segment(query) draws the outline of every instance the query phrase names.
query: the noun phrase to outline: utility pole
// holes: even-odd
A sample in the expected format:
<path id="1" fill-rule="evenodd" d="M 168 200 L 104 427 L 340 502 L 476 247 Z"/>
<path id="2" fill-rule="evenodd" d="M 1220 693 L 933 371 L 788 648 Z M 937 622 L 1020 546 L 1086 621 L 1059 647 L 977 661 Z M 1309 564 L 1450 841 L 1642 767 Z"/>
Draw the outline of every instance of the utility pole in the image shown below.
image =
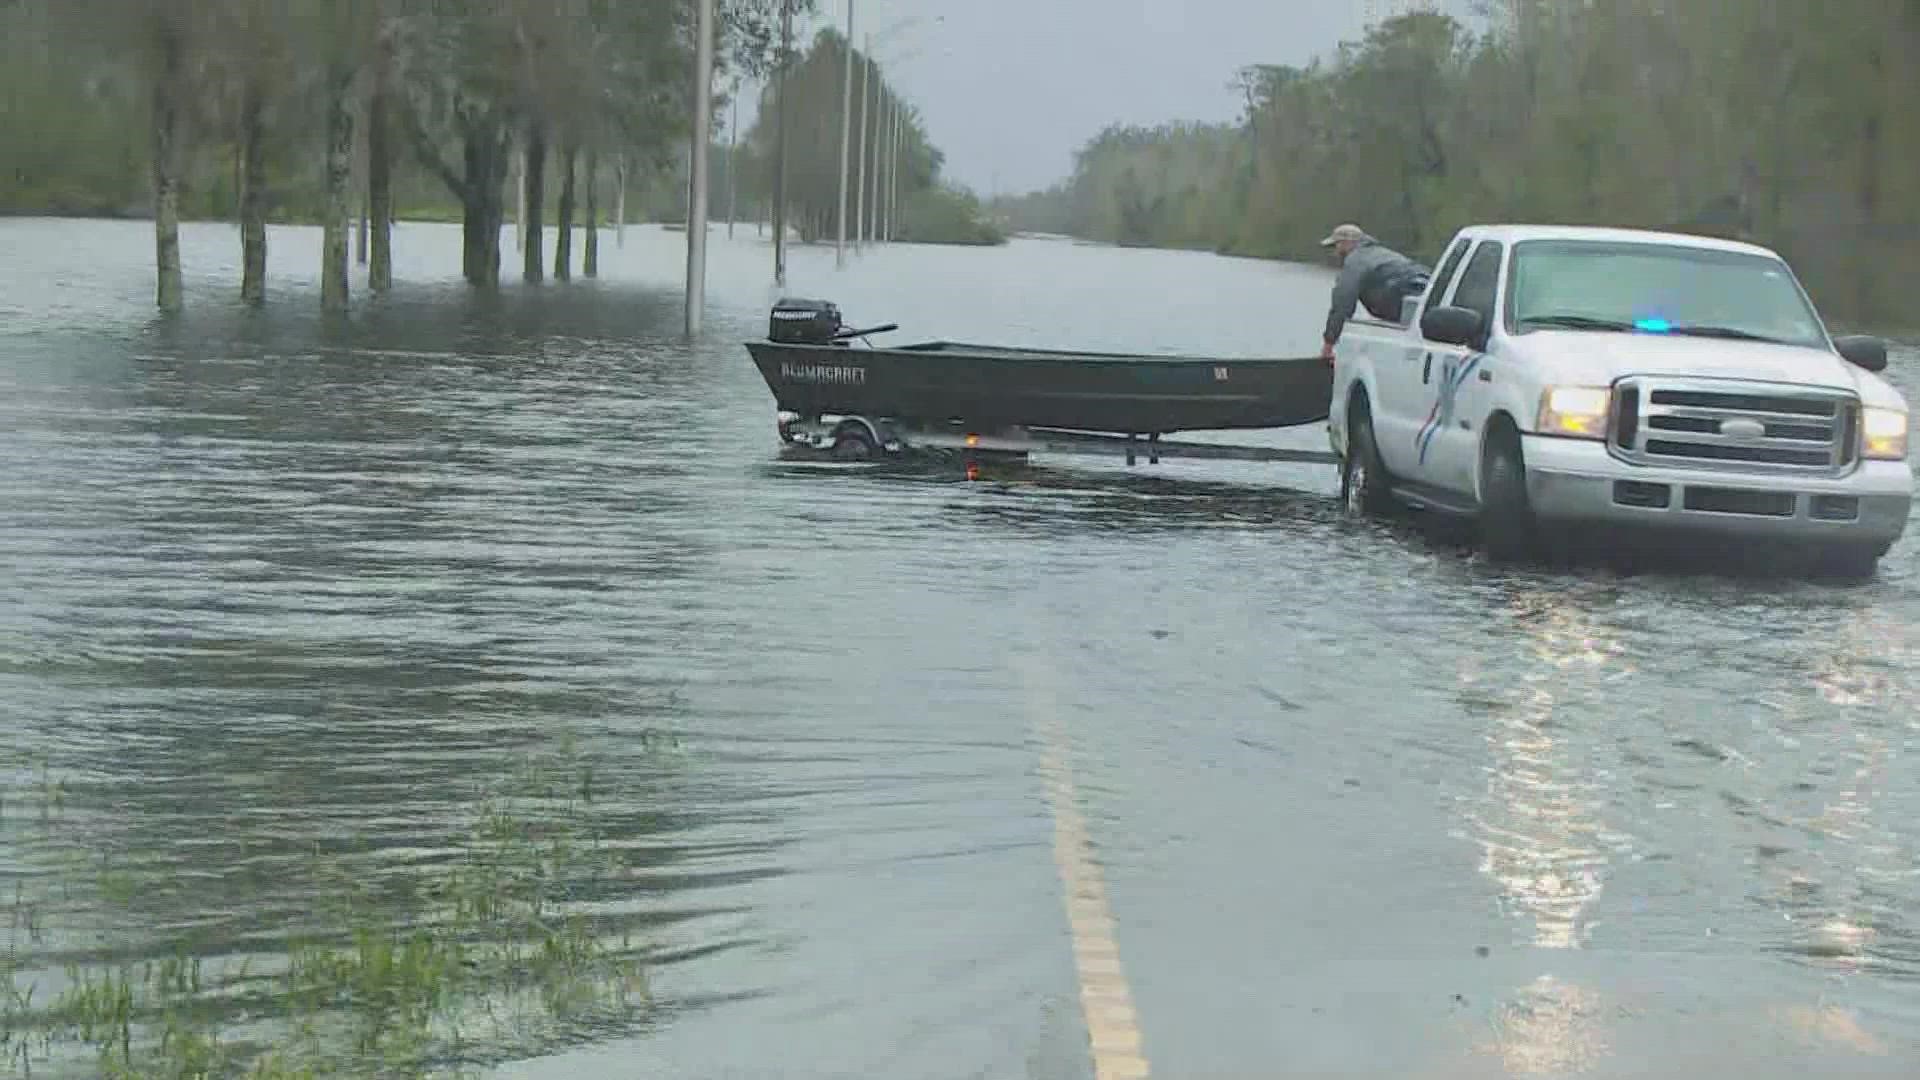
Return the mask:
<path id="1" fill-rule="evenodd" d="M 883 241 L 879 225 L 883 203 L 888 105 L 883 74 L 876 82 L 873 163 L 872 196 L 868 211 L 868 226 L 871 245 L 878 247 Z"/>
<path id="2" fill-rule="evenodd" d="M 711 87 L 714 56 L 713 41 L 714 0 L 698 0 L 696 66 L 694 96 L 695 112 L 692 136 L 687 247 L 685 327 L 689 337 L 699 332 L 703 317 L 708 207 L 708 156 L 711 131 Z"/>
<path id="3" fill-rule="evenodd" d="M 792 21 L 792 0 L 781 0 L 781 50 L 779 54 L 776 129 L 773 223 L 774 233 L 774 280 L 777 287 L 784 288 L 786 283 L 786 200 L 787 96 L 788 66 L 791 49 Z"/>
<path id="4" fill-rule="evenodd" d="M 871 111 L 869 103 L 872 61 L 870 32 L 865 38 L 861 69 L 859 133 L 855 204 L 854 235 L 854 248 L 856 253 L 861 252 L 865 231 L 866 182 L 868 134 L 871 123 Z"/>
<path id="5" fill-rule="evenodd" d="M 900 173 L 902 165 L 906 162 L 906 136 L 908 129 L 908 113 L 902 102 L 902 109 L 896 114 L 895 129 L 894 168 L 890 196 L 891 205 L 890 216 L 890 235 L 897 235 L 899 216 L 899 200 L 901 180 Z"/>
<path id="6" fill-rule="evenodd" d="M 737 212 L 737 127 L 738 99 L 741 87 L 740 80 L 736 78 L 730 104 L 729 132 L 730 140 L 727 164 L 728 178 L 728 239 L 733 239 Z"/>
<path id="7" fill-rule="evenodd" d="M 870 233 L 876 247 L 884 242 L 882 229 L 886 168 L 887 137 L 890 121 L 890 104 L 883 79 L 875 89 L 878 102 L 878 119 L 875 138 L 875 166 L 874 195 L 870 216 Z"/>
<path id="8" fill-rule="evenodd" d="M 847 187 L 851 130 L 852 78 L 854 27 L 854 0 L 847 0 L 847 28 L 843 82 L 842 116 L 839 169 L 839 198 L 836 249 L 836 268 L 844 268 L 847 227 L 848 194 Z"/>
<path id="9" fill-rule="evenodd" d="M 885 228 L 888 243 L 893 242 L 895 210 L 893 193 L 898 171 L 898 133 L 901 113 L 905 103 L 896 97 L 894 102 L 889 125 L 889 163 L 887 183 L 887 198 Z"/>
<path id="10" fill-rule="evenodd" d="M 896 96 L 892 103 L 888 122 L 885 210 L 882 233 L 884 242 L 892 243 L 894 236 L 895 214 L 895 193 L 898 169 L 899 131 L 902 104 Z"/>

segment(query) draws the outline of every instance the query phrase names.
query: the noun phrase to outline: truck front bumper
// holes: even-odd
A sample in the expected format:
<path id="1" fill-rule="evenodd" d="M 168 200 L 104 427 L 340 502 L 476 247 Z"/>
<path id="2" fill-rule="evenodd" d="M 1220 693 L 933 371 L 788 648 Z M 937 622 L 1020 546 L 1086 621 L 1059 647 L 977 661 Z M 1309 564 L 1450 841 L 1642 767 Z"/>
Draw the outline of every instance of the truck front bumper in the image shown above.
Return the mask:
<path id="1" fill-rule="evenodd" d="M 1713 533 L 1728 537 L 1869 547 L 1884 550 L 1902 535 L 1910 513 L 1914 480 L 1907 462 L 1867 461 L 1849 475 L 1828 478 L 1790 475 L 1765 475 L 1629 465 L 1615 458 L 1597 441 L 1528 435 L 1523 440 L 1530 502 L 1536 516 L 1545 523 Z"/>

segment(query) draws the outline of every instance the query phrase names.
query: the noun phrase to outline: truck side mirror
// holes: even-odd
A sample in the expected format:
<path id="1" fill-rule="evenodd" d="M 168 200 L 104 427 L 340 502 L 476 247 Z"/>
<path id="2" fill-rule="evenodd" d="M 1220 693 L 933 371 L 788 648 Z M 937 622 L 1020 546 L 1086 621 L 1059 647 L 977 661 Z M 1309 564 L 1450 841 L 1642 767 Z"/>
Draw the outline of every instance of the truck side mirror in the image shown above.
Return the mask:
<path id="1" fill-rule="evenodd" d="M 1480 312 L 1457 306 L 1444 306 L 1430 309 L 1422 316 L 1420 327 L 1423 336 L 1430 340 L 1450 345 L 1472 347 L 1479 338 L 1483 329 Z"/>
<path id="2" fill-rule="evenodd" d="M 1888 364 L 1887 346 L 1881 338 L 1864 335 L 1850 335 L 1834 339 L 1835 347 L 1840 356 L 1849 362 L 1869 372 L 1879 372 L 1884 370 Z"/>

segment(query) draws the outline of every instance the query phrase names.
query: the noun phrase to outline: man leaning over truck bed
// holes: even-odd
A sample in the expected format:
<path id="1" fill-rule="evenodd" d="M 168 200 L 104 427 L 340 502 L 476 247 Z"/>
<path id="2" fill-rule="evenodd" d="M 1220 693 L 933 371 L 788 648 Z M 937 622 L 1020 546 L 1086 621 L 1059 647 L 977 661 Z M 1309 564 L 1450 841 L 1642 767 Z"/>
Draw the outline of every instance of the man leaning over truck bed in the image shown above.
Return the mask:
<path id="1" fill-rule="evenodd" d="M 1428 285 L 1430 271 L 1419 263 L 1382 245 L 1358 226 L 1350 223 L 1337 226 L 1320 244 L 1333 250 L 1343 266 L 1332 291 L 1332 302 L 1323 337 L 1322 358 L 1330 362 L 1346 321 L 1353 315 L 1357 303 L 1364 304 L 1369 312 L 1383 321 L 1400 322 L 1403 297 L 1419 295 Z"/>

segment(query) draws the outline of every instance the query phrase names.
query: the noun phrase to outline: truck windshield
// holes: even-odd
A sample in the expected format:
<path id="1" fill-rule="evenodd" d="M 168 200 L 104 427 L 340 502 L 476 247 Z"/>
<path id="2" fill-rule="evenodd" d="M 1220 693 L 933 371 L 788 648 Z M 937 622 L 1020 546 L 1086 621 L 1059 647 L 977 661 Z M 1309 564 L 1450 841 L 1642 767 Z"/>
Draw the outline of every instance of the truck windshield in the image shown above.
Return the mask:
<path id="1" fill-rule="evenodd" d="M 1510 332 L 1557 328 L 1599 331 L 1667 333 L 1771 341 L 1825 349 L 1828 345 L 1817 315 L 1782 262 L 1757 255 L 1670 244 L 1573 240 L 1536 240 L 1514 246 L 1505 319 Z"/>

